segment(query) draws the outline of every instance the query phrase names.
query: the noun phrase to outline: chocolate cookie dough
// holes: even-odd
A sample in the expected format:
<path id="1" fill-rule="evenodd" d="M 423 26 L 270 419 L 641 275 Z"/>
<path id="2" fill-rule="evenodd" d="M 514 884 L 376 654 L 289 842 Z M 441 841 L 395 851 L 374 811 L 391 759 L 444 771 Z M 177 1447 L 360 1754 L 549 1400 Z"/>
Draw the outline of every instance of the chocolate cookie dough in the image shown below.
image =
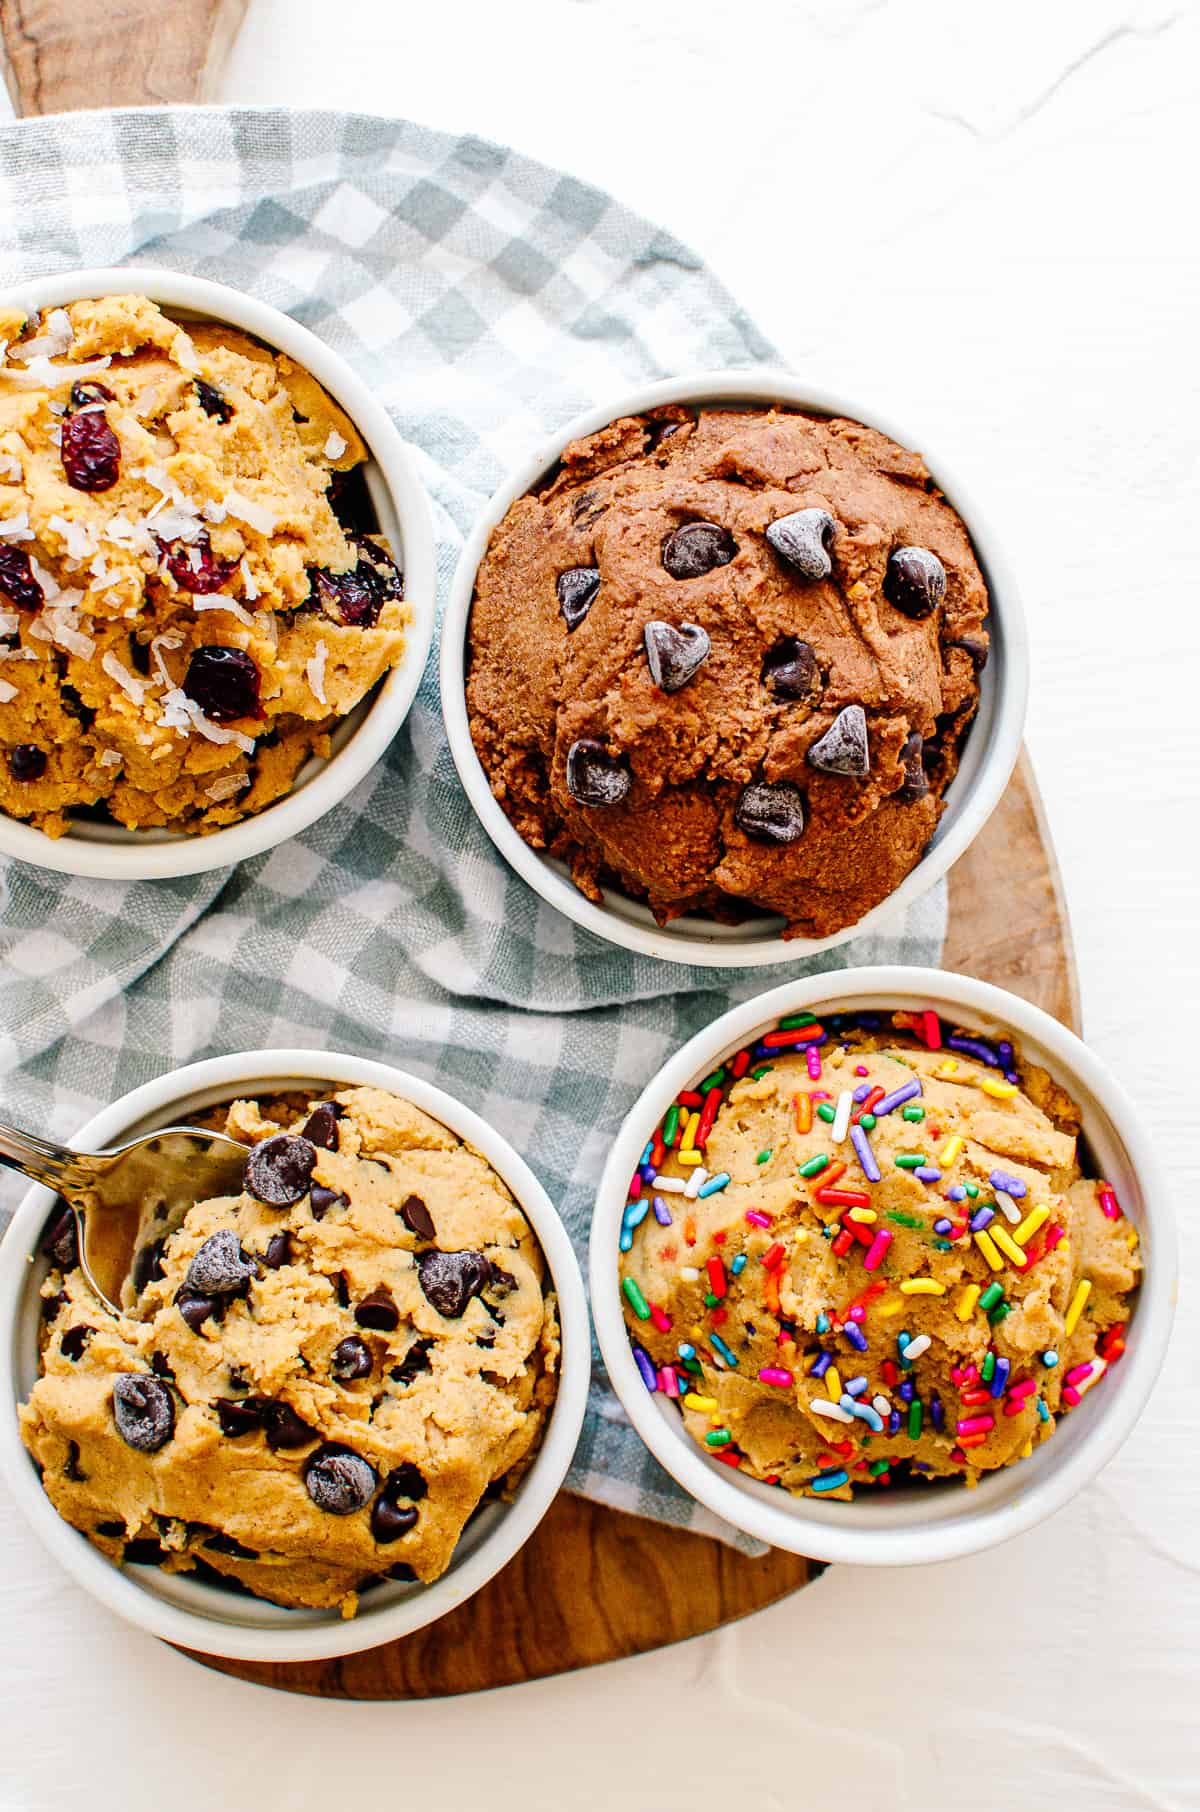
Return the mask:
<path id="1" fill-rule="evenodd" d="M 77 302 L 37 320 L 0 319 L 0 809 L 58 837 L 80 813 L 132 827 L 207 833 L 257 811 L 287 793 L 308 757 L 327 755 L 332 724 L 352 710 L 403 654 L 408 613 L 400 574 L 384 541 L 368 533 L 359 474 L 367 452 L 351 421 L 305 370 L 229 326 L 176 323 L 143 296 Z"/>
<path id="2" fill-rule="evenodd" d="M 909 1476 L 977 1482 L 980 1474 L 1026 1457 L 1121 1355 L 1140 1267 L 1137 1236 L 1106 1183 L 1083 1176 L 1077 1153 L 1078 1109 L 1044 1070 L 1020 1060 L 1011 1047 L 950 1030 L 931 1012 L 919 1015 L 795 1016 L 753 1050 L 743 1051 L 665 1116 L 626 1210 L 621 1239 L 622 1303 L 646 1386 L 678 1400 L 688 1432 L 712 1454 L 747 1475 L 801 1495 L 850 1496 Z"/>
<path id="3" fill-rule="evenodd" d="M 50 1226 L 55 1265 L 43 1289 L 46 1316 L 41 1375 L 20 1411 L 20 1428 L 56 1510 L 114 1561 L 151 1561 L 171 1571 L 212 1570 L 276 1604 L 355 1609 L 359 1590 L 382 1576 L 434 1581 L 449 1565 L 458 1537 L 484 1495 L 507 1490 L 532 1458 L 555 1394 L 559 1328 L 541 1251 L 521 1210 L 486 1161 L 409 1102 L 375 1089 L 355 1087 L 324 1101 L 235 1102 L 224 1119 L 226 1130 L 254 1147 L 242 1196 L 198 1202 L 172 1238 L 143 1252 L 141 1298 L 117 1319 L 92 1297 L 62 1226 Z"/>
<path id="4" fill-rule="evenodd" d="M 467 699 L 473 740 L 496 797 L 525 841 L 568 862 L 577 887 L 595 901 L 608 884 L 646 902 L 661 923 L 691 910 L 729 921 L 760 910 L 784 915 L 788 935 L 825 936 L 855 922 L 892 892 L 920 858 L 936 826 L 979 695 L 978 675 L 988 655 L 986 589 L 964 525 L 935 487 L 920 457 L 854 421 L 818 419 L 793 410 L 670 408 L 615 424 L 567 448 L 548 481 L 513 505 L 495 531 L 479 570 L 469 632 Z"/>

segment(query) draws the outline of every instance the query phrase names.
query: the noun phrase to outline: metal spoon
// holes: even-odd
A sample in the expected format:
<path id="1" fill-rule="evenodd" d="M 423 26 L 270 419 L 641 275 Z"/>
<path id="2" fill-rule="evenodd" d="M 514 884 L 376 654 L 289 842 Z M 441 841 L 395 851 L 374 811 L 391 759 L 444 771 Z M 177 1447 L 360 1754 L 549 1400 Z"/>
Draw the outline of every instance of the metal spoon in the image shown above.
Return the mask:
<path id="1" fill-rule="evenodd" d="M 193 1204 L 213 1196 L 240 1194 L 249 1148 L 225 1135 L 197 1128 L 170 1127 L 98 1153 L 77 1152 L 0 1123 L 0 1163 L 59 1193 L 74 1213 L 78 1234 L 79 1261 L 87 1281 L 101 1302 L 116 1314 L 129 1312 L 147 1279 L 134 1276 L 136 1259 L 153 1243 L 170 1237 Z"/>

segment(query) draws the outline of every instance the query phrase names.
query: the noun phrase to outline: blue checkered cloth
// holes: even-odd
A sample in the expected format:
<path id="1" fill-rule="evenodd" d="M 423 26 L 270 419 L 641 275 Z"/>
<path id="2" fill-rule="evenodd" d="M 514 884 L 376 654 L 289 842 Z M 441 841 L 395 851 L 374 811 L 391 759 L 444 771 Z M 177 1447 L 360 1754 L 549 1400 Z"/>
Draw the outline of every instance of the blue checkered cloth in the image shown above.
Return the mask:
<path id="1" fill-rule="evenodd" d="M 584 1259 L 594 1189 L 612 1136 L 641 1088 L 674 1049 L 727 1007 L 786 977 L 867 962 L 937 963 L 946 912 L 941 888 L 892 926 L 825 956 L 755 971 L 692 969 L 621 952 L 562 919 L 503 864 L 458 785 L 441 722 L 433 659 L 409 719 L 384 760 L 343 805 L 292 841 L 235 869 L 172 881 L 123 885 L 61 877 L 15 863 L 0 865 L 0 1063 L 5 1118 L 66 1138 L 102 1103 L 174 1066 L 223 1051 L 284 1045 L 337 1049 L 388 1060 L 440 1084 L 499 1127 L 539 1173 Z M 368 381 L 415 452 L 434 505 L 440 584 L 445 587 L 472 519 L 511 465 L 573 414 L 637 383 L 682 371 L 776 360 L 772 348 L 691 250 L 596 189 L 491 143 L 373 117 L 309 111 L 181 109 L 85 114 L 0 128 L 0 283 L 71 267 L 152 262 L 232 284 L 288 312 L 337 348 Z M 586 1425 L 569 1482 L 574 1489 L 623 1509 L 731 1538 L 651 1461 L 612 1393 L 596 1356 Z"/>

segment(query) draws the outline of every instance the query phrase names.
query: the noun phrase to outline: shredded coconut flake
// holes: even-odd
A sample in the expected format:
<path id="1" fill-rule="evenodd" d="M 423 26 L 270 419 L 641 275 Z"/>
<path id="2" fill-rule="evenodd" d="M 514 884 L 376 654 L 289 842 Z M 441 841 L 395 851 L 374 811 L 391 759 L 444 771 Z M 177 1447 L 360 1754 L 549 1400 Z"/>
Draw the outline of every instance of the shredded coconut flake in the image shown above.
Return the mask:
<path id="1" fill-rule="evenodd" d="M 274 532 L 277 522 L 275 515 L 263 506 L 235 491 L 228 491 L 223 499 L 224 505 L 228 513 L 264 535 L 269 535 Z"/>
<path id="2" fill-rule="evenodd" d="M 224 522 L 227 516 L 227 511 L 223 503 L 209 500 L 202 505 L 202 513 L 206 520 L 212 524 L 217 525 Z"/>
<path id="3" fill-rule="evenodd" d="M 0 703 L 8 703 L 17 697 L 17 688 L 4 678 L 0 676 Z"/>
<path id="4" fill-rule="evenodd" d="M 155 532 L 165 541 L 191 543 L 197 541 L 203 532 L 200 516 L 188 507 L 174 507 L 164 502 L 152 508 L 146 520 L 155 520 Z"/>
<path id="5" fill-rule="evenodd" d="M 329 435 L 323 449 L 324 456 L 331 461 L 339 459 L 346 450 L 348 442 L 334 429 Z"/>
<path id="6" fill-rule="evenodd" d="M 205 791 L 205 796 L 214 803 L 218 803 L 241 791 L 251 782 L 248 774 L 232 773 L 218 777 Z"/>
<path id="7" fill-rule="evenodd" d="M 116 767 L 121 765 L 124 758 L 119 751 L 112 749 L 105 749 L 100 751 L 98 758 L 99 764 L 105 767 Z"/>
<path id="8" fill-rule="evenodd" d="M 0 638 L 15 635 L 19 632 L 21 619 L 19 613 L 15 612 L 0 612 Z"/>
<path id="9" fill-rule="evenodd" d="M 74 333 L 67 311 L 61 307 L 50 311 L 43 324 L 44 332 L 39 336 L 26 342 L 12 351 L 14 357 L 26 362 L 42 357 L 58 357 L 66 353 L 74 342 Z"/>
<path id="10" fill-rule="evenodd" d="M 104 538 L 119 548 L 137 552 L 144 551 L 150 546 L 151 536 L 143 524 L 134 524 L 123 514 L 119 513 L 110 519 L 103 532 Z"/>
<path id="11" fill-rule="evenodd" d="M 258 598 L 260 594 L 252 576 L 247 559 L 244 555 L 241 560 L 239 570 L 243 583 L 245 599 L 252 602 Z"/>
<path id="12" fill-rule="evenodd" d="M 86 560 L 97 551 L 97 536 L 91 525 L 55 514 L 48 519 L 48 527 L 61 537 L 66 547 L 68 556 L 75 560 Z"/>
<path id="13" fill-rule="evenodd" d="M 129 698 L 135 705 L 139 706 L 144 702 L 146 688 L 143 681 L 135 675 L 110 651 L 106 651 L 101 660 L 102 669 Z"/>
<path id="14" fill-rule="evenodd" d="M 27 661 L 35 661 L 39 658 L 33 650 L 18 646 L 0 646 L 0 662 Z"/>
<path id="15" fill-rule="evenodd" d="M 7 542 L 15 542 L 34 538 L 27 511 L 23 511 L 5 519 L 0 519 L 0 540 Z"/>
<path id="16" fill-rule="evenodd" d="M 161 634 L 152 638 L 150 645 L 151 658 L 157 677 L 168 692 L 175 689 L 175 684 L 168 671 L 162 650 L 166 649 L 175 650 L 183 646 L 183 637 L 172 634 Z"/>
<path id="17" fill-rule="evenodd" d="M 201 369 L 199 359 L 193 342 L 186 332 L 179 330 L 172 344 L 172 354 L 176 363 L 185 371 L 192 374 L 198 373 Z"/>
<path id="18" fill-rule="evenodd" d="M 30 565 L 34 576 L 42 587 L 46 602 L 53 602 L 62 596 L 61 589 L 53 575 L 48 572 L 40 563 L 35 556 L 30 556 Z"/>
<path id="19" fill-rule="evenodd" d="M 166 694 L 162 700 L 163 714 L 159 721 L 160 727 L 171 728 L 185 734 L 193 728 L 208 740 L 216 744 L 234 744 L 245 753 L 252 753 L 254 746 L 253 739 L 238 731 L 220 726 L 207 717 L 196 703 L 178 687 Z"/>
<path id="20" fill-rule="evenodd" d="M 53 389 L 74 381 L 86 379 L 108 369 L 111 363 L 111 355 L 77 364 L 53 365 L 46 356 L 32 357 L 23 370 L 8 365 L 0 366 L 0 377 L 7 378 L 22 386 Z"/>
<path id="21" fill-rule="evenodd" d="M 48 622 L 55 644 L 67 652 L 85 660 L 92 657 L 96 646 L 94 638 L 78 629 L 75 610 L 65 610 L 60 607 L 48 607 L 43 614 Z"/>
<path id="22" fill-rule="evenodd" d="M 309 685 L 318 702 L 324 705 L 329 705 L 325 690 L 325 675 L 328 652 L 326 642 L 322 639 L 317 642 L 314 653 L 307 662 L 305 670 Z"/>
<path id="23" fill-rule="evenodd" d="M 208 596 L 193 595 L 193 609 L 199 613 L 210 610 L 225 611 L 250 627 L 254 627 L 254 617 L 239 601 L 219 593 Z"/>
<path id="24" fill-rule="evenodd" d="M 9 482 L 18 483 L 22 481 L 24 475 L 21 463 L 15 456 L 7 453 L 0 453 L 0 482 Z"/>

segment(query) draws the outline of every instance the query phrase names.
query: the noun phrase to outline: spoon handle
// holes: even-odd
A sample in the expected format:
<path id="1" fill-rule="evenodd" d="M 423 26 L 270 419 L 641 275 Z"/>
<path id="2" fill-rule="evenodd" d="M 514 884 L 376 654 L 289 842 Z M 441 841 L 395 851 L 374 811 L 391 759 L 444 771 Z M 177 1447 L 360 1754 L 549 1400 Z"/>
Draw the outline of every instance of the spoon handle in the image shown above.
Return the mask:
<path id="1" fill-rule="evenodd" d="M 63 1191 L 78 1183 L 80 1174 L 79 1154 L 13 1127 L 0 1123 L 0 1165 L 17 1170 L 33 1181 L 57 1191 Z"/>

